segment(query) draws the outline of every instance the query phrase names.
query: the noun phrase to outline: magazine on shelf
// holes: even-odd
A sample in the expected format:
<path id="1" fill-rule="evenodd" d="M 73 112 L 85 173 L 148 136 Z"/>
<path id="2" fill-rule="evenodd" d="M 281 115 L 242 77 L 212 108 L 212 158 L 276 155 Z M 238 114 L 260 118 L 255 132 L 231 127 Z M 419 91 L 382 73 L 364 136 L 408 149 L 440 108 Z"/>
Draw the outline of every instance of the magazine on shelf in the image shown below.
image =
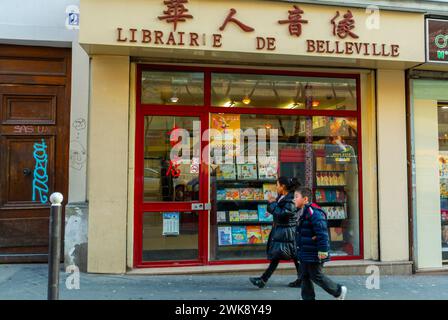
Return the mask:
<path id="1" fill-rule="evenodd" d="M 217 222 L 226 222 L 227 220 L 226 215 L 226 211 L 217 211 Z"/>
<path id="2" fill-rule="evenodd" d="M 239 222 L 240 220 L 240 215 L 239 211 L 235 210 L 237 211 L 229 211 L 229 221 L 232 222 Z"/>
<path id="3" fill-rule="evenodd" d="M 225 189 L 226 191 L 226 195 L 225 199 L 228 200 L 240 200 L 240 198 L 239 189 L 233 188 L 228 188 L 230 189 Z"/>
<path id="4" fill-rule="evenodd" d="M 217 167 L 216 174 L 217 180 L 236 180 L 236 174 L 235 165 L 233 164 L 222 164 Z"/>
<path id="5" fill-rule="evenodd" d="M 247 244 L 247 235 L 246 226 L 232 226 L 232 244 L 234 245 Z"/>
<path id="6" fill-rule="evenodd" d="M 218 227 L 218 242 L 219 246 L 228 245 L 232 245 L 232 230 L 230 226 L 225 226 L 227 227 Z"/>
<path id="7" fill-rule="evenodd" d="M 256 210 L 248 210 L 248 221 L 254 222 L 258 222 L 259 221 L 258 218 L 258 211 Z"/>
<path id="8" fill-rule="evenodd" d="M 241 209 L 243 210 L 239 210 L 239 217 L 240 221 L 248 221 L 249 219 L 249 210 Z"/>
<path id="9" fill-rule="evenodd" d="M 272 227 L 271 225 L 262 225 L 261 228 L 262 239 L 262 243 L 267 243 L 269 238 L 269 235 L 271 231 Z"/>
<path id="10" fill-rule="evenodd" d="M 240 189 L 240 200 L 254 200 L 254 189 L 252 188 L 244 188 Z"/>
<path id="11" fill-rule="evenodd" d="M 254 195 L 254 200 L 264 200 L 263 191 L 261 188 L 255 188 L 253 189 Z"/>
<path id="12" fill-rule="evenodd" d="M 247 233 L 247 240 L 249 244 L 258 244 L 262 243 L 262 235 L 260 226 L 248 226 L 246 227 Z"/>
<path id="13" fill-rule="evenodd" d="M 239 164 L 237 165 L 238 169 L 238 180 L 257 180 L 257 165 L 255 164 Z"/>
<path id="14" fill-rule="evenodd" d="M 217 189 L 217 199 L 218 201 L 222 200 L 226 200 L 226 190 L 224 189 Z"/>
<path id="15" fill-rule="evenodd" d="M 268 180 L 276 180 L 277 178 L 277 168 L 278 164 L 277 157 L 260 157 L 258 163 L 258 171 L 259 179 Z"/>
<path id="16" fill-rule="evenodd" d="M 277 198 L 277 188 L 276 184 L 265 183 L 264 185 L 263 183 L 263 190 L 264 200 L 269 200 L 270 196 L 271 197 Z"/>
<path id="17" fill-rule="evenodd" d="M 258 207 L 258 220 L 261 222 L 271 222 L 273 221 L 273 217 L 267 210 L 267 204 L 259 204 Z"/>

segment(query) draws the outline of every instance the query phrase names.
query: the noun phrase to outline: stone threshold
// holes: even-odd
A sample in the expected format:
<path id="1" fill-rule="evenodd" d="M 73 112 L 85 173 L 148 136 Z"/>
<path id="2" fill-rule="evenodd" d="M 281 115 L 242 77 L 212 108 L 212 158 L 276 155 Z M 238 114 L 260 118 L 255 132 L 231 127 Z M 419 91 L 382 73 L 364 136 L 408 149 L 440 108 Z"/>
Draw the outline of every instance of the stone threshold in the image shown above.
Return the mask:
<path id="1" fill-rule="evenodd" d="M 214 265 L 186 267 L 141 268 L 128 270 L 126 274 L 131 275 L 181 275 L 194 274 L 198 275 L 223 274 L 240 274 L 255 275 L 263 271 L 267 268 L 268 264 L 240 264 L 236 265 Z M 367 272 L 367 267 L 372 266 L 377 266 L 383 275 L 407 275 L 412 274 L 412 261 L 399 261 L 385 262 L 370 260 L 341 260 L 339 261 L 332 261 L 325 264 L 325 273 L 333 275 L 369 275 L 373 271 Z M 295 274 L 294 264 L 292 263 L 281 263 L 276 271 L 276 274 Z"/>

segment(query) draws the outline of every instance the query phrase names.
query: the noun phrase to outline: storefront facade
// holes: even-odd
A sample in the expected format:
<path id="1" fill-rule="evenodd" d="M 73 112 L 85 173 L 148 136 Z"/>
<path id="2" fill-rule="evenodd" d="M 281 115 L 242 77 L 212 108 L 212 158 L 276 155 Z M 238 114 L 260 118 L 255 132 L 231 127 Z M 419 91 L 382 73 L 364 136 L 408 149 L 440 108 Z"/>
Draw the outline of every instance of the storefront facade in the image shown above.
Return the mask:
<path id="1" fill-rule="evenodd" d="M 256 1 L 144 1 L 124 4 L 119 1 L 81 1 L 82 18 L 79 41 L 91 58 L 89 129 L 88 197 L 89 201 L 88 272 L 120 273 L 130 269 L 147 268 L 148 272 L 165 268 L 197 267 L 201 270 L 227 270 L 265 264 L 265 245 L 271 222 L 265 214 L 267 198 L 278 176 L 296 177 L 314 191 L 315 199 L 328 213 L 333 260 L 390 262 L 410 264 L 406 140 L 406 71 L 424 62 L 424 46 L 414 46 L 417 40 L 424 41 L 424 15 L 420 12 L 381 11 L 381 29 L 373 27 L 374 14 L 358 8 L 263 1 L 263 7 Z M 100 14 L 105 20 L 98 26 L 97 19 Z"/>
<path id="2" fill-rule="evenodd" d="M 448 134 L 447 125 L 448 79 L 446 75 L 448 68 L 448 56 L 446 55 L 448 27 L 448 21 L 440 17 L 436 18 L 428 17 L 426 21 L 426 64 L 409 72 L 410 102 L 411 153 L 412 167 L 413 202 L 414 230 L 414 253 L 416 269 L 421 271 L 446 269 L 446 264 L 448 260 L 448 231 L 446 175 L 446 168 L 447 152 L 446 143 Z"/>

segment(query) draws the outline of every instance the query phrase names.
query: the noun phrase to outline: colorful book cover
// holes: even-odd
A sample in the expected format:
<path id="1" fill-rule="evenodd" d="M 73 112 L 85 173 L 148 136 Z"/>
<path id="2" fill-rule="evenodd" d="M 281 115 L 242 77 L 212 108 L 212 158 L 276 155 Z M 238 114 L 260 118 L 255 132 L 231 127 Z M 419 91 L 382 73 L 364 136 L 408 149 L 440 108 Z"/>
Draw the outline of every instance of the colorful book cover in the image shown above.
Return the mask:
<path id="1" fill-rule="evenodd" d="M 249 244 L 258 244 L 262 243 L 262 235 L 260 226 L 248 226 L 246 227 L 247 233 L 247 240 Z"/>
<path id="2" fill-rule="evenodd" d="M 239 211 L 239 217 L 240 221 L 248 221 L 249 219 L 249 210 L 244 210 L 244 209 Z"/>
<path id="3" fill-rule="evenodd" d="M 225 226 L 227 227 L 218 227 L 218 242 L 219 246 L 228 245 L 232 245 L 232 230 L 230 226 Z"/>
<path id="4" fill-rule="evenodd" d="M 264 200 L 263 194 L 263 190 L 259 188 L 255 188 L 253 189 L 254 191 L 254 200 Z"/>
<path id="5" fill-rule="evenodd" d="M 267 210 L 267 205 L 265 204 L 259 204 L 258 207 L 258 220 L 261 222 L 271 222 L 273 221 L 273 217 Z"/>
<path id="6" fill-rule="evenodd" d="M 235 165 L 233 164 L 221 164 L 217 169 L 216 174 L 217 180 L 235 180 L 236 178 L 236 174 Z"/>
<path id="7" fill-rule="evenodd" d="M 226 222 L 227 218 L 226 217 L 226 211 L 217 211 L 217 222 Z"/>
<path id="8" fill-rule="evenodd" d="M 246 226 L 232 226 L 232 244 L 235 245 L 247 244 L 247 235 Z"/>
<path id="9" fill-rule="evenodd" d="M 229 189 L 225 189 L 226 191 L 226 200 L 238 200 L 240 199 L 239 190 L 240 189 L 230 188 Z"/>
<path id="10" fill-rule="evenodd" d="M 242 188 L 244 189 L 240 189 L 240 200 L 254 200 L 254 189 L 252 188 Z"/>
<path id="11" fill-rule="evenodd" d="M 218 189 L 217 192 L 217 198 L 218 202 L 220 200 L 226 200 L 226 190 L 224 189 Z"/>
<path id="12" fill-rule="evenodd" d="M 258 165 L 258 169 L 259 179 L 272 180 L 276 180 L 277 178 L 277 165 L 278 165 L 276 157 L 268 157 L 264 159 L 259 161 Z"/>
<path id="13" fill-rule="evenodd" d="M 255 164 L 238 164 L 238 179 L 241 180 L 257 180 L 257 165 Z"/>
<path id="14" fill-rule="evenodd" d="M 324 202 L 326 201 L 325 192 L 325 191 L 321 189 L 317 189 L 315 193 L 316 201 L 317 202 Z"/>
<path id="15" fill-rule="evenodd" d="M 272 197 L 276 198 L 277 196 L 277 188 L 275 184 L 263 184 L 263 190 L 264 200 L 269 200 L 270 197 Z"/>
<path id="16" fill-rule="evenodd" d="M 248 221 L 254 222 L 258 222 L 258 211 L 256 210 L 248 210 Z"/>
<path id="17" fill-rule="evenodd" d="M 271 231 L 272 227 L 271 225 L 262 225 L 261 227 L 262 243 L 267 243 L 269 238 L 269 235 Z"/>
<path id="18" fill-rule="evenodd" d="M 229 221 L 232 222 L 239 222 L 240 220 L 240 215 L 239 211 L 229 211 Z"/>

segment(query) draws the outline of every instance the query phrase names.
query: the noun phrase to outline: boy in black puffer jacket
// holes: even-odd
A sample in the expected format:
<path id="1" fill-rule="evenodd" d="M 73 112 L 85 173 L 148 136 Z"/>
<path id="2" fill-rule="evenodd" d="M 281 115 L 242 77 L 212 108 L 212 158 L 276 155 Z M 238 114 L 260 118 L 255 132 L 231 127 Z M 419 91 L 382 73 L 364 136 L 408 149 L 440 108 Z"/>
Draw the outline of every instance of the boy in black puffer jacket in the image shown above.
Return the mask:
<path id="1" fill-rule="evenodd" d="M 320 286 L 327 292 L 340 300 L 344 300 L 347 292 L 347 288 L 334 282 L 322 272 L 322 267 L 324 262 L 329 261 L 329 240 L 326 216 L 320 207 L 313 203 L 311 203 L 312 193 L 309 188 L 300 187 L 296 189 L 294 200 L 296 207 L 300 210 L 301 214 L 298 220 L 296 239 L 298 250 L 298 255 L 302 270 L 302 279 L 301 294 L 303 300 L 315 300 L 315 295 L 313 282 Z"/>

